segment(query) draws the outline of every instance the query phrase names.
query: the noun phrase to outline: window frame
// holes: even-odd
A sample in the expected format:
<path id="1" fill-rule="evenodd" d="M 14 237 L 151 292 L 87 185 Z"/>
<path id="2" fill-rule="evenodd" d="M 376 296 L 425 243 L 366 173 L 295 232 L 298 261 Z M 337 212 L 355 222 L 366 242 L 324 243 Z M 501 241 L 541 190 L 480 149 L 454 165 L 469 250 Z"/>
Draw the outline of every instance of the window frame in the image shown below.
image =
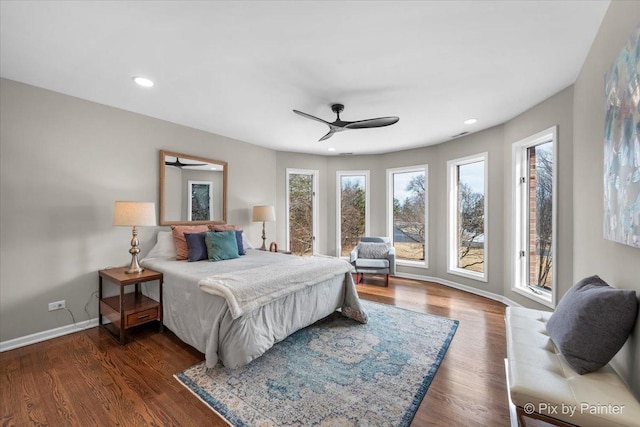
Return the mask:
<path id="1" fill-rule="evenodd" d="M 489 220 L 488 161 L 488 151 L 477 154 L 450 160 L 447 163 L 447 271 L 448 273 L 488 283 L 489 257 Z M 457 231 L 458 229 L 458 167 L 473 163 L 481 162 L 480 161 L 484 162 L 484 247 L 484 267 L 482 273 L 471 271 L 458 267 L 458 256 L 459 252 Z"/>
<path id="2" fill-rule="evenodd" d="M 370 170 L 351 170 L 349 171 L 337 171 L 336 174 L 336 256 L 340 258 L 348 258 L 341 255 L 341 226 L 342 222 L 341 213 L 341 178 L 347 176 L 365 176 L 365 229 L 364 234 L 369 236 L 370 230 Z"/>
<path id="3" fill-rule="evenodd" d="M 290 175 L 294 174 L 309 175 L 313 176 L 312 214 L 313 216 L 313 245 L 312 254 L 315 255 L 319 253 L 318 248 L 319 244 L 318 240 L 319 232 L 319 170 L 291 168 L 286 168 L 286 181 L 285 218 L 286 251 L 290 251 L 290 225 L 289 221 L 290 193 L 290 189 L 289 185 L 290 179 Z"/>
<path id="4" fill-rule="evenodd" d="M 427 164 L 386 169 L 387 190 L 386 194 L 387 202 L 386 225 L 387 235 L 391 240 L 394 245 L 393 220 L 393 197 L 394 193 L 393 182 L 393 175 L 396 173 L 401 173 L 418 172 L 423 171 L 425 175 L 425 213 L 424 222 L 425 226 L 424 231 L 425 238 L 424 247 L 424 261 L 416 261 L 400 259 L 396 254 L 396 265 L 406 266 L 429 269 L 429 214 L 428 210 L 429 206 L 429 177 Z"/>
<path id="5" fill-rule="evenodd" d="M 511 290 L 532 300 L 551 308 L 555 308 L 557 301 L 557 242 L 558 238 L 557 225 L 557 203 L 558 149 L 557 126 L 553 126 L 547 129 L 513 143 L 512 148 L 512 211 L 513 223 L 512 227 L 511 276 Z M 548 142 L 552 142 L 553 169 L 552 174 L 552 234 L 551 251 L 553 255 L 553 262 L 551 291 L 549 297 L 540 291 L 531 290 L 528 279 L 529 275 L 528 248 L 524 246 L 528 243 L 529 215 L 529 193 L 528 189 L 529 167 L 527 156 L 528 149 Z M 526 182 L 521 182 L 524 176 Z"/>

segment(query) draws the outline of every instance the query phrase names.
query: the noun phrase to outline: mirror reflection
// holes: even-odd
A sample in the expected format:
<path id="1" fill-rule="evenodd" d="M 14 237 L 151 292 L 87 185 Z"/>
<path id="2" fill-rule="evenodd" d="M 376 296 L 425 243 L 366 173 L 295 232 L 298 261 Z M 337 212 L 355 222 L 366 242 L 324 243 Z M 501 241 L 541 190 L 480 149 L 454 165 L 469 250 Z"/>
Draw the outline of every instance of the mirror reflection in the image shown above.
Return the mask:
<path id="1" fill-rule="evenodd" d="M 160 225 L 183 224 L 195 224 L 216 221 L 226 221 L 226 189 L 227 163 L 223 161 L 161 150 L 160 155 Z"/>

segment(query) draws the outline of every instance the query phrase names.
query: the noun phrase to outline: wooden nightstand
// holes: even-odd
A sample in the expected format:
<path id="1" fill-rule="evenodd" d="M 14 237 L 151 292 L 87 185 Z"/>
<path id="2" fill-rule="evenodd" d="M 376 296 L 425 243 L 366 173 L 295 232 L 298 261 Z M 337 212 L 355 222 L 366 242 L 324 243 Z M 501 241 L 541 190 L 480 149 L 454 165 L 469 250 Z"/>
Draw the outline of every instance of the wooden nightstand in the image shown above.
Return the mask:
<path id="1" fill-rule="evenodd" d="M 162 317 L 163 313 L 162 302 L 162 296 L 163 274 L 149 269 L 136 274 L 125 274 L 126 267 L 106 269 L 99 271 L 99 325 L 106 329 L 123 346 L 126 341 L 126 329 L 152 321 L 158 320 L 161 333 L 163 329 Z M 159 302 L 147 297 L 140 292 L 140 283 L 158 280 L 159 286 Z M 114 283 L 120 287 L 119 295 L 103 298 L 103 278 Z M 102 319 L 104 315 L 118 331 L 112 331 L 108 324 L 103 324 Z M 135 292 L 125 294 L 125 286 L 135 285 Z"/>

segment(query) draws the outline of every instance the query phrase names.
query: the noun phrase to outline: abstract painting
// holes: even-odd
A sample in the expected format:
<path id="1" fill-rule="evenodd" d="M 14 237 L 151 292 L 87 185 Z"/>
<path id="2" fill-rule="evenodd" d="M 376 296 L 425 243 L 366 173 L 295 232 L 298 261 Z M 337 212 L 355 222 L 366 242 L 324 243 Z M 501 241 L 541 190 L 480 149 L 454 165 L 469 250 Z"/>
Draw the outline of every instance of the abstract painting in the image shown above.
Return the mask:
<path id="1" fill-rule="evenodd" d="M 640 88 L 640 72 L 639 68 L 640 50 L 640 27 L 638 27 L 622 49 L 605 78 L 605 90 L 606 106 L 604 145 L 604 238 L 634 247 L 640 248 Z"/>

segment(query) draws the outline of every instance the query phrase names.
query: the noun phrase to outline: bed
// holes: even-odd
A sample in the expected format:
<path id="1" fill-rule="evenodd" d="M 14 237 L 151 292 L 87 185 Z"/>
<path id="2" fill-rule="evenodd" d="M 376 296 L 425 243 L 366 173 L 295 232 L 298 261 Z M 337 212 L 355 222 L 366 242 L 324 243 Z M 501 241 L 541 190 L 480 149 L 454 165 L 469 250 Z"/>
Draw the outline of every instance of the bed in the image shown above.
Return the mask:
<path id="1" fill-rule="evenodd" d="M 204 354 L 207 368 L 211 368 L 220 362 L 231 369 L 245 365 L 294 332 L 311 324 L 341 308 L 343 315 L 363 323 L 367 320 L 358 298 L 348 262 L 337 258 L 323 257 L 298 257 L 293 255 L 249 249 L 239 258 L 215 262 L 203 261 L 192 262 L 178 261 L 167 251 L 157 250 L 159 246 L 168 241 L 170 232 L 159 232 L 157 245 L 141 263 L 145 267 L 164 274 L 163 297 L 163 323 L 182 340 Z M 267 295 L 259 295 L 247 303 L 236 295 L 237 299 L 226 294 L 242 281 L 259 283 L 262 277 L 271 275 L 270 280 L 258 286 L 267 289 Z M 312 274 L 300 274 L 317 264 L 328 264 L 321 267 L 326 271 L 329 265 L 333 273 L 316 275 L 315 280 Z M 150 297 L 158 299 L 156 287 L 148 287 L 147 292 Z M 251 295 L 256 290 L 251 288 Z"/>

